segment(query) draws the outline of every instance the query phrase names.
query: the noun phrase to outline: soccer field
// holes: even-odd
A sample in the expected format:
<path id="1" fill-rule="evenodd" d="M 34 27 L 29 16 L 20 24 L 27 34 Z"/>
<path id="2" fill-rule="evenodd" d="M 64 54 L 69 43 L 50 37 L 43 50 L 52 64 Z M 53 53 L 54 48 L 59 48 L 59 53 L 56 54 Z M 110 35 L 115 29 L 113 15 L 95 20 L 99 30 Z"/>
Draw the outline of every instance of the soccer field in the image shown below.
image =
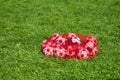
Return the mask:
<path id="1" fill-rule="evenodd" d="M 82 80 L 111 80 L 109 79 L 116 80 L 120 80 L 120 0 L 0 0 L 0 80 Z M 96 37 L 98 41 L 98 46 L 99 53 L 95 56 L 88 59 L 65 59 L 54 57 L 46 56 L 42 54 L 40 46 L 41 42 L 55 32 L 62 33 L 70 32 L 74 32 L 88 34 L 92 35 Z"/>

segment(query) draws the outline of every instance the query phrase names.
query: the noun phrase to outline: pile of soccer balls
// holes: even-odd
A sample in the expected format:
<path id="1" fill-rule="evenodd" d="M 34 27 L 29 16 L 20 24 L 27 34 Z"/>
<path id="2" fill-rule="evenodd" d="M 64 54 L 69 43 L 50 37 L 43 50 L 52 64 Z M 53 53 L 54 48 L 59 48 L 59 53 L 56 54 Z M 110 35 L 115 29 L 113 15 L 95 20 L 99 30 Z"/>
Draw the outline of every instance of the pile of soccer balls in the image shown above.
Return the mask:
<path id="1" fill-rule="evenodd" d="M 65 58 L 90 58 L 88 57 L 93 56 L 97 54 L 98 52 L 98 50 L 96 46 L 97 46 L 97 41 L 95 37 L 88 35 L 83 34 L 69 33 L 63 34 L 55 33 L 53 34 L 47 39 L 43 41 L 41 45 L 42 49 L 42 50 L 45 55 L 54 56 Z"/>

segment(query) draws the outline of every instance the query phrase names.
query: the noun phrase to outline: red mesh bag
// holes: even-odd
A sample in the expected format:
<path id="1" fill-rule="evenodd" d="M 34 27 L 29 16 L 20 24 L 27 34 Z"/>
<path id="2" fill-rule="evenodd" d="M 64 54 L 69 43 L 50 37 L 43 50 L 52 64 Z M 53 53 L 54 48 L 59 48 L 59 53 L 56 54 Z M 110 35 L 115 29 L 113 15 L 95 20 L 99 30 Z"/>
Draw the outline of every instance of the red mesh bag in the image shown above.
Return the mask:
<path id="1" fill-rule="evenodd" d="M 44 54 L 50 56 L 55 56 L 65 58 L 84 58 L 82 59 L 88 58 L 97 54 L 98 52 L 97 45 L 97 41 L 95 37 L 90 35 L 83 34 L 73 33 L 69 33 L 61 34 L 55 33 L 53 34 L 47 39 L 42 42 L 41 47 Z"/>

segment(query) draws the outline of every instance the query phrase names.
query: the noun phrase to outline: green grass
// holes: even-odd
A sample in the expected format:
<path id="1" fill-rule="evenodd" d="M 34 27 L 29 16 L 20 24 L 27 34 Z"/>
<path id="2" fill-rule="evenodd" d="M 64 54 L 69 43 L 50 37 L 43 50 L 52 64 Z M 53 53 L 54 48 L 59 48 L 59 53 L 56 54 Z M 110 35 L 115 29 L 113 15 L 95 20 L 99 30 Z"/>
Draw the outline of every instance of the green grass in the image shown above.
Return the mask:
<path id="1" fill-rule="evenodd" d="M 102 80 L 111 79 L 115 80 L 120 79 L 120 23 L 120 0 L 0 0 L 0 80 L 82 80 L 80 79 L 89 80 Z M 89 34 L 93 35 L 98 39 L 99 45 L 98 43 L 99 54 L 95 56 L 85 60 L 81 59 L 64 59 L 52 57 L 44 56 L 41 51 L 40 48 L 40 43 L 54 32 L 64 33 L 69 32 L 73 32 Z"/>

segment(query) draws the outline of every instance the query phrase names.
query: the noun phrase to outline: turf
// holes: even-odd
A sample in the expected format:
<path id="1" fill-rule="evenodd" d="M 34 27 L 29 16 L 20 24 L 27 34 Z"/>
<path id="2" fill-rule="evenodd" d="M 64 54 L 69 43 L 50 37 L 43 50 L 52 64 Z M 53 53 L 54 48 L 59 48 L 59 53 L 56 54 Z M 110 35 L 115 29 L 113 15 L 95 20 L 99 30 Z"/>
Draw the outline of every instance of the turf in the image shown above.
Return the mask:
<path id="1" fill-rule="evenodd" d="M 120 22 L 120 0 L 0 0 L 0 80 L 82 80 L 80 79 L 87 80 L 104 80 L 108 79 L 119 80 L 120 78 Z M 99 43 L 98 45 L 99 53 L 95 56 L 85 60 L 81 59 L 64 59 L 53 57 L 46 56 L 41 53 L 40 43 L 54 32 L 63 33 L 70 32 L 74 32 L 94 35 L 97 39 Z"/>

